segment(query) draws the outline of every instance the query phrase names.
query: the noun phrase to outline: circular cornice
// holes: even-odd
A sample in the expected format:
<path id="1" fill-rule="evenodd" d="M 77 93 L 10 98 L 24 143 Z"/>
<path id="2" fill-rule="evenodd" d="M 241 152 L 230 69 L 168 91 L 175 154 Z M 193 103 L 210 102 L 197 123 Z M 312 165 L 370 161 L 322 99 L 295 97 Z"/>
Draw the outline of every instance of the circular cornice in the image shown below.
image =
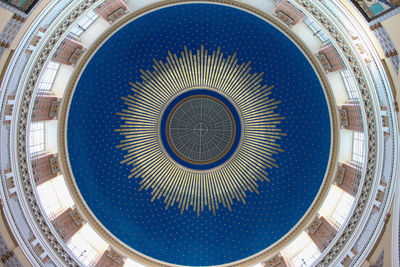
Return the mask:
<path id="1" fill-rule="evenodd" d="M 75 88 L 80 76 L 89 60 L 105 41 L 116 31 L 131 21 L 147 13 L 160 8 L 194 1 L 174 0 L 154 4 L 130 14 L 111 26 L 87 51 L 77 66 L 70 80 L 63 98 L 62 107 L 59 119 L 59 155 L 61 159 L 62 170 L 71 193 L 77 206 L 89 224 L 94 227 L 98 233 L 114 247 L 129 256 L 150 266 L 158 266 L 163 265 L 168 266 L 172 265 L 154 260 L 135 251 L 128 247 L 109 232 L 98 220 L 89 209 L 85 201 L 82 197 L 79 191 L 71 172 L 66 145 L 66 127 L 70 102 Z M 321 83 L 324 89 L 330 113 L 332 130 L 332 135 L 330 157 L 327 170 L 325 174 L 325 178 L 318 194 L 308 211 L 291 231 L 273 245 L 263 251 L 245 259 L 229 264 L 229 266 L 245 266 L 256 263 L 277 252 L 291 241 L 302 231 L 303 231 L 315 216 L 327 193 L 334 178 L 334 173 L 336 165 L 338 152 L 338 124 L 336 106 L 330 85 L 321 67 L 314 56 L 296 35 L 291 32 L 292 31 L 275 18 L 251 6 L 233 1 L 221 0 L 198 1 L 200 2 L 222 4 L 237 8 L 244 10 L 265 20 L 276 27 L 290 38 L 300 49 L 314 68 Z"/>
<path id="2" fill-rule="evenodd" d="M 85 0 L 74 5 L 72 10 L 66 14 L 63 14 L 63 20 L 52 33 L 37 53 L 35 53 L 35 57 L 30 59 L 31 68 L 22 81 L 17 91 L 17 97 L 20 101 L 16 102 L 14 114 L 15 118 L 11 126 L 11 130 L 13 133 L 10 138 L 10 143 L 15 145 L 15 150 L 12 154 L 14 158 L 16 166 L 14 175 L 20 179 L 19 183 L 22 189 L 21 195 L 25 204 L 24 207 L 31 211 L 30 219 L 36 222 L 36 226 L 41 232 L 41 237 L 49 243 L 57 257 L 57 261 L 62 261 L 69 266 L 75 266 L 79 265 L 75 257 L 70 255 L 70 250 L 64 247 L 63 241 L 54 235 L 54 228 L 50 224 L 48 217 L 44 212 L 38 200 L 30 162 L 31 158 L 27 143 L 29 138 L 29 127 L 31 119 L 29 115 L 32 114 L 35 88 L 41 72 L 49 56 L 69 27 L 77 18 L 97 2 L 95 0 Z M 39 20 L 34 23 L 40 24 Z M 40 20 L 45 20 L 41 16 Z M 30 40 L 30 34 L 27 39 Z M 22 46 L 27 45 L 23 43 Z"/>
<path id="3" fill-rule="evenodd" d="M 379 179 L 373 181 L 380 173 L 375 167 L 376 162 L 383 160 L 380 155 L 376 158 L 374 154 L 380 151 L 377 144 L 382 134 L 378 129 L 379 119 L 380 114 L 375 113 L 377 101 L 371 86 L 367 85 L 369 82 L 352 49 L 341 32 L 329 20 L 313 2 L 300 0 L 296 3 L 310 16 L 313 16 L 328 32 L 346 60 L 346 64 L 356 80 L 362 96 L 362 108 L 365 108 L 365 119 L 364 126 L 367 130 L 368 136 L 368 155 L 363 173 L 365 177 L 360 187 L 360 192 L 352 216 L 346 221 L 347 225 L 342 226 L 340 231 L 334 242 L 323 255 L 320 265 L 326 266 L 330 264 L 348 242 L 356 242 L 350 240 L 355 232 L 360 230 L 365 223 L 359 220 L 368 213 L 366 209 L 367 201 L 373 197 L 372 191 L 375 184 L 379 183 Z M 66 265 L 77 265 L 64 248 L 65 244 L 58 244 L 54 235 L 58 235 L 46 227 L 43 213 L 38 207 L 38 201 L 32 193 L 36 189 L 27 171 L 30 162 L 29 151 L 26 146 L 29 119 L 28 114 L 33 105 L 33 94 L 36 82 L 48 56 L 55 47 L 60 37 L 68 30 L 68 26 L 95 1 L 86 1 L 65 21 L 50 34 L 51 36 L 35 55 L 37 60 L 33 65 L 29 78 L 24 79 L 17 91 L 23 95 L 17 101 L 16 106 L 22 107 L 12 113 L 16 119 L 12 122 L 15 128 L 10 137 L 16 145 L 14 156 L 19 162 L 14 174 L 21 179 L 21 186 L 23 190 L 20 196 L 24 193 L 27 200 L 32 206 L 29 207 L 32 212 L 31 217 L 37 220 L 41 233 L 55 252 L 64 260 Z M 251 263 L 264 259 L 265 253 L 254 261 L 247 261 Z M 393 132 L 397 133 L 397 123 L 395 123 Z M 390 182 L 389 186 L 391 193 L 394 185 Z M 397 147 L 397 140 L 394 136 L 394 147 Z M 393 111 L 393 105 L 389 102 L 388 107 Z M 183 1 L 169 1 L 172 3 L 179 3 Z M 221 3 L 227 3 L 232 1 L 217 1 Z M 243 4 L 233 3 L 239 7 Z M 145 8 L 142 13 L 149 9 Z M 386 205 L 384 210 L 388 210 Z M 8 211 L 9 207 L 4 209 Z"/>
<path id="4" fill-rule="evenodd" d="M 357 82 L 357 85 L 361 94 L 362 101 L 360 101 L 360 106 L 365 116 L 363 128 L 367 130 L 367 152 L 366 163 L 363 167 L 363 179 L 361 183 L 362 187 L 358 194 L 357 203 L 350 218 L 346 222 L 348 223 L 341 230 L 341 234 L 331 245 L 326 253 L 324 253 L 323 258 L 319 261 L 318 266 L 326 266 L 331 263 L 354 233 L 354 231 L 361 220 L 360 220 L 366 213 L 365 207 L 369 198 L 371 198 L 371 191 L 374 180 L 378 171 L 377 164 L 377 156 L 382 153 L 377 144 L 378 138 L 381 138 L 382 133 L 378 129 L 379 120 L 377 120 L 374 104 L 376 104 L 375 97 L 375 93 L 371 90 L 369 82 L 365 75 L 364 71 L 360 64 L 351 47 L 346 40 L 341 31 L 337 29 L 333 23 L 312 3 L 308 0 L 295 0 L 301 9 L 313 16 L 323 27 L 335 42 L 334 43 L 339 49 L 340 53 L 344 56 L 345 63 L 352 72 Z"/>

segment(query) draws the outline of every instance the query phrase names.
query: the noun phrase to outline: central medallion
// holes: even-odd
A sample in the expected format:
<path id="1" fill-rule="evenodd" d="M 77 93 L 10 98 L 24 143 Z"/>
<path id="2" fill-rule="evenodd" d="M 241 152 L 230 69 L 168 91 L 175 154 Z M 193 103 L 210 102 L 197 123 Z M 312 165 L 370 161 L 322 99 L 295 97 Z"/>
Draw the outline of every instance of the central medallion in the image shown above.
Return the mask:
<path id="1" fill-rule="evenodd" d="M 240 144 L 243 118 L 239 115 L 238 108 L 226 95 L 214 89 L 195 88 L 184 90 L 173 97 L 162 113 L 159 128 L 159 136 L 164 149 L 166 153 L 173 161 L 186 168 L 199 171 L 204 171 L 220 167 L 225 163 L 231 159 Z"/>
<path id="2" fill-rule="evenodd" d="M 193 130 L 194 134 L 200 138 L 202 138 L 206 136 L 208 132 L 208 128 L 207 124 L 202 121 L 201 121 L 197 123 L 196 124 L 193 128 Z"/>
<path id="3" fill-rule="evenodd" d="M 166 126 L 166 133 L 169 145 L 172 149 L 181 159 L 194 164 L 206 164 L 214 162 L 226 155 L 232 145 L 235 133 L 235 123 L 232 113 L 224 103 L 216 98 L 205 95 L 196 95 L 184 99 L 177 104 L 169 115 Z"/>

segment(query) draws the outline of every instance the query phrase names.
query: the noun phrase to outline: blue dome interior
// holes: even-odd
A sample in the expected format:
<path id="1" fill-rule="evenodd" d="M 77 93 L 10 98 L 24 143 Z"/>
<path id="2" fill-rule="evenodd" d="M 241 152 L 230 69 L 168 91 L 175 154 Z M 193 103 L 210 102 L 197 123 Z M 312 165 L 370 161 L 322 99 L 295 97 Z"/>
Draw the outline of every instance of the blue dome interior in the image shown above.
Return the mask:
<path id="1" fill-rule="evenodd" d="M 81 193 L 92 212 L 109 231 L 123 242 L 139 252 L 158 260 L 181 265 L 214 265 L 232 262 L 248 257 L 265 249 L 290 231 L 303 216 L 317 195 L 325 174 L 329 158 L 331 143 L 331 130 L 328 106 L 319 80 L 308 60 L 293 42 L 269 23 L 247 12 L 227 6 L 211 4 L 183 4 L 159 9 L 134 20 L 115 33 L 96 53 L 88 64 L 79 81 L 72 99 L 68 117 L 67 134 L 68 153 L 74 177 Z M 272 97 L 282 101 L 277 111 L 285 118 L 279 126 L 286 135 L 279 141 L 283 152 L 275 156 L 279 168 L 268 170 L 270 182 L 259 183 L 259 193 L 248 194 L 245 205 L 239 202 L 232 206 L 232 211 L 221 209 L 215 215 L 206 209 L 200 216 L 191 211 L 180 214 L 180 209 L 173 207 L 166 209 L 162 199 L 151 202 L 150 191 L 140 190 L 139 179 L 128 179 L 131 168 L 120 163 L 124 155 L 122 151 L 116 148 L 122 137 L 115 131 L 122 123 L 117 114 L 125 105 L 121 98 L 131 93 L 129 82 L 141 81 L 140 69 L 150 69 L 154 60 L 164 60 L 169 53 L 180 53 L 185 46 L 193 52 L 202 46 L 209 51 L 216 51 L 219 46 L 225 55 L 237 54 L 240 64 L 251 61 L 252 72 L 264 73 L 264 83 L 276 86 L 272 91 Z"/>

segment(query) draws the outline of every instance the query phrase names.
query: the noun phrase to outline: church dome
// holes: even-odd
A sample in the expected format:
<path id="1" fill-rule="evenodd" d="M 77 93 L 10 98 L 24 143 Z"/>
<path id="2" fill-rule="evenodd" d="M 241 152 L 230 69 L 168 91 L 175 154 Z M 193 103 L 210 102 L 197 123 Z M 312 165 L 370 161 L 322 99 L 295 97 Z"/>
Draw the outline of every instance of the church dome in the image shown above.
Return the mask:
<path id="1" fill-rule="evenodd" d="M 397 86 L 390 78 L 388 66 L 382 64 L 371 37 L 365 34 L 365 23 L 354 18 L 358 11 L 339 2 L 298 0 L 262 1 L 136 1 L 108 0 L 59 2 L 41 4 L 6 65 L 2 83 L 3 115 L 2 140 L 2 200 L 5 219 L 27 262 L 35 266 L 315 266 L 361 266 L 371 254 L 380 259 L 380 235 L 398 203 L 396 189 L 398 144 L 398 122 L 393 92 Z M 398 232 L 397 217 L 391 223 Z M 393 53 L 393 69 L 398 67 Z M 377 25 L 373 30 L 382 31 Z"/>

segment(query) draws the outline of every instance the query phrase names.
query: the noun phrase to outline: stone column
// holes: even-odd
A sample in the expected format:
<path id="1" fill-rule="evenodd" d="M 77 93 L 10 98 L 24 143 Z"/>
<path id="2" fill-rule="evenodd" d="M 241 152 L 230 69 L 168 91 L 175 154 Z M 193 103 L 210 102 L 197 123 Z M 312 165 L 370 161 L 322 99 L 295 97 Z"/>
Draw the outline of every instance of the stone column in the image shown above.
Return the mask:
<path id="1" fill-rule="evenodd" d="M 33 160 L 32 161 L 32 168 L 36 183 L 38 185 L 42 184 L 59 175 L 59 168 L 58 159 L 56 154 L 44 154 Z"/>
<path id="2" fill-rule="evenodd" d="M 341 126 L 346 129 L 357 131 L 362 131 L 363 129 L 363 123 L 361 115 L 361 110 L 359 106 L 355 104 L 345 104 L 340 107 L 340 112 Z"/>
<path id="3" fill-rule="evenodd" d="M 307 232 L 309 236 L 313 241 L 316 245 L 320 251 L 324 251 L 336 235 L 337 231 L 324 217 L 318 217 L 318 215 L 307 229 Z"/>
<path id="4" fill-rule="evenodd" d="M 361 170 L 360 170 L 355 166 L 349 163 L 343 163 L 339 164 L 338 169 L 336 175 L 336 185 L 343 190 L 353 196 L 355 196 L 357 192 L 361 178 Z"/>
<path id="5" fill-rule="evenodd" d="M 83 44 L 80 43 L 77 39 L 70 37 L 66 37 L 57 49 L 53 56 L 52 60 L 59 63 L 69 65 L 74 65 L 78 61 L 84 50 Z"/>
<path id="6" fill-rule="evenodd" d="M 339 54 L 333 45 L 329 43 L 325 43 L 327 44 L 323 44 L 323 45 L 317 53 L 316 55 L 319 60 L 327 72 L 333 72 L 341 70 L 343 70 L 345 67 L 344 63 Z"/>
<path id="7" fill-rule="evenodd" d="M 51 120 L 55 118 L 56 118 L 57 114 L 58 114 L 59 100 L 56 96 L 50 95 L 41 95 L 43 96 L 38 96 L 35 100 L 35 104 L 32 116 L 32 121 L 42 121 Z"/>
<path id="8" fill-rule="evenodd" d="M 112 249 L 110 248 L 104 252 L 96 262 L 95 266 L 98 267 L 119 267 L 123 266 L 125 261 L 124 257 Z"/>
<path id="9" fill-rule="evenodd" d="M 284 257 L 279 254 L 277 255 L 274 256 L 274 257 L 263 263 L 262 262 L 263 267 L 287 267 L 289 266 L 286 261 Z"/>
<path id="10" fill-rule="evenodd" d="M 4 114 L 3 124 L 8 125 L 10 125 L 12 119 L 12 115 L 15 102 L 15 96 L 8 95 Z"/>
<path id="11" fill-rule="evenodd" d="M 292 4 L 289 2 L 285 0 L 281 0 L 277 2 L 275 10 L 275 14 L 283 21 L 290 26 L 292 26 L 300 22 L 306 16 L 301 11 Z"/>
<path id="12" fill-rule="evenodd" d="M 128 11 L 128 7 L 124 1 L 120 0 L 108 0 L 94 9 L 95 12 L 104 19 L 109 22 L 112 22 L 118 19 L 122 16 Z"/>
<path id="13" fill-rule="evenodd" d="M 25 51 L 29 54 L 33 54 L 32 53 L 36 48 L 40 41 L 43 37 L 44 36 L 47 29 L 48 28 L 41 27 L 34 37 L 33 38 L 27 50 Z"/>
<path id="14" fill-rule="evenodd" d="M 14 175 L 11 168 L 4 170 L 4 174 L 6 179 L 6 185 L 9 193 L 9 197 L 12 198 L 17 197 L 17 189 L 15 184 Z"/>
<path id="15" fill-rule="evenodd" d="M 83 220 L 76 209 L 72 208 L 69 208 L 63 212 L 56 217 L 52 222 L 55 228 L 63 240 L 66 241 L 70 240 L 73 235 L 75 234 L 82 228 L 83 224 Z"/>
<path id="16" fill-rule="evenodd" d="M 371 25 L 370 28 L 375 34 L 383 49 L 386 58 L 389 58 L 398 56 L 398 53 L 394 44 L 389 35 L 383 27 L 381 23 L 378 22 L 378 23 Z"/>

